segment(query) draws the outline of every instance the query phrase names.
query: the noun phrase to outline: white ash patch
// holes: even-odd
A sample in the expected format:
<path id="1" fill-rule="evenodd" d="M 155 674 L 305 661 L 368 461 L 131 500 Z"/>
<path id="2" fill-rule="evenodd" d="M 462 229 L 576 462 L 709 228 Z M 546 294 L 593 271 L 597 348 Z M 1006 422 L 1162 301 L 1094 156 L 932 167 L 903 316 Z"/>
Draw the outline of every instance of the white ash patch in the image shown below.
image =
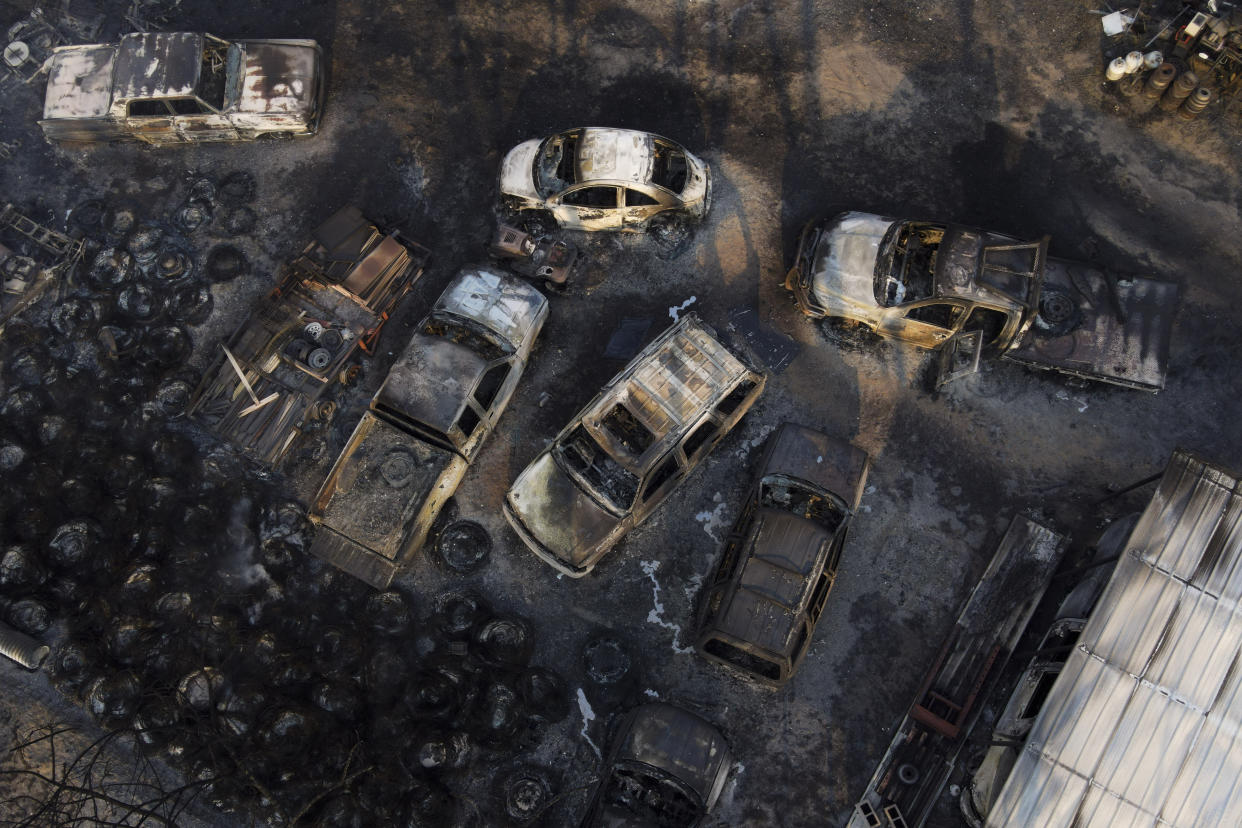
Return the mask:
<path id="1" fill-rule="evenodd" d="M 580 713 L 583 719 L 583 723 L 580 733 L 582 737 L 592 749 L 598 757 L 602 759 L 602 753 L 597 745 L 592 741 L 587 732 L 588 727 L 591 722 L 595 720 L 596 716 L 581 686 L 577 691 L 577 697 Z"/>
<path id="2" fill-rule="evenodd" d="M 671 630 L 673 634 L 672 648 L 675 653 L 686 654 L 694 652 L 692 647 L 683 647 L 678 644 L 681 631 L 680 626 L 665 620 L 663 616 L 665 608 L 659 598 L 662 588 L 655 575 L 660 566 L 659 561 L 640 561 L 641 570 L 651 579 L 653 586 L 653 606 L 647 617 L 646 622 Z"/>
<path id="3" fill-rule="evenodd" d="M 668 310 L 669 317 L 676 323 L 679 319 L 680 315 L 688 309 L 691 305 L 697 301 L 697 296 L 693 295 L 679 305 L 670 307 Z"/>
<path id="4" fill-rule="evenodd" d="M 701 511 L 695 515 L 695 520 L 703 525 L 703 529 L 715 542 L 720 540 L 717 531 L 727 527 L 725 511 L 726 505 L 720 492 L 716 492 L 713 497 L 713 501 L 716 505 L 713 509 Z"/>

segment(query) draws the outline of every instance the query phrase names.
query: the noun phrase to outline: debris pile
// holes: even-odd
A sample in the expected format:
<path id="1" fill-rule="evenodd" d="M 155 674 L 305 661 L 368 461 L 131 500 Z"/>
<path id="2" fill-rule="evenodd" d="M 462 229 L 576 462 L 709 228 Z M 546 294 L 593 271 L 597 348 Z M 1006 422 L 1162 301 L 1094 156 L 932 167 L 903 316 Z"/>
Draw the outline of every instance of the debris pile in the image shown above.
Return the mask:
<path id="1" fill-rule="evenodd" d="M 1223 111 L 1237 111 L 1242 93 L 1242 12 L 1219 0 L 1206 0 L 1202 2 L 1144 4 L 1137 10 L 1115 11 L 1102 17 L 1105 42 L 1106 76 L 1135 113 L 1176 113 L 1184 120 L 1194 120 L 1212 104 L 1219 102 Z"/>

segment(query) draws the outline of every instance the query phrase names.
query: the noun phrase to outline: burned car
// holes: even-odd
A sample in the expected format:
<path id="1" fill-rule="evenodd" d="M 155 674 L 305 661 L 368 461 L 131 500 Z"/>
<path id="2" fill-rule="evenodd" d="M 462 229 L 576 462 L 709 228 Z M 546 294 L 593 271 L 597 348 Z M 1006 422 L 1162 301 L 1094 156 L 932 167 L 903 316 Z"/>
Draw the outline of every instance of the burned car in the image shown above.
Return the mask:
<path id="1" fill-rule="evenodd" d="M 631 529 L 644 521 L 746 413 L 764 388 L 765 376 L 729 351 L 694 314 L 687 314 L 638 354 L 515 480 L 504 501 L 504 514 L 520 538 L 537 556 L 564 574 L 577 578 L 588 574 L 604 554 Z"/>
<path id="2" fill-rule="evenodd" d="M 729 532 L 714 576 L 701 596 L 695 646 L 703 656 L 738 670 L 771 687 L 781 687 L 790 679 L 806 654 L 835 576 L 848 525 L 859 504 L 869 468 L 869 455 L 856 447 L 808 428 L 785 422 L 768 441 L 742 512 Z"/>
<path id="3" fill-rule="evenodd" d="M 1160 390 L 1165 384 L 1170 337 L 1179 294 L 1177 283 L 1136 276 L 1122 277 L 1088 265 L 1048 256 L 1049 238 L 1029 241 L 955 224 L 896 219 L 851 211 L 804 228 L 786 284 L 805 315 L 857 322 L 883 336 L 942 351 L 941 382 L 978 369 L 981 354 L 990 353 L 1028 366 L 1150 391 Z"/>
<path id="4" fill-rule="evenodd" d="M 501 208 L 508 224 L 537 225 L 545 231 L 557 225 L 568 229 L 642 232 L 650 230 L 658 235 L 681 234 L 691 221 L 707 215 L 711 191 L 709 166 L 673 141 L 646 132 L 606 128 L 578 128 L 543 139 L 528 140 L 513 148 L 503 160 L 499 185 Z"/>
<path id="5" fill-rule="evenodd" d="M 352 358 L 371 349 L 390 313 L 422 274 L 430 252 L 394 232 L 384 233 L 352 206 L 341 209 L 318 228 L 308 246 L 286 266 L 282 280 L 229 339 L 195 391 L 187 412 L 211 431 L 261 463 L 275 465 L 283 459 L 309 420 L 329 420 L 336 409 L 330 395 L 357 372 Z M 224 260 L 218 267 L 242 268 L 241 253 L 227 248 L 216 258 Z"/>
<path id="6" fill-rule="evenodd" d="M 659 702 L 640 706 L 629 712 L 619 725 L 604 765 L 604 769 L 581 826 L 585 828 L 693 828 L 711 810 L 719 798 L 732 765 L 731 751 L 718 729 L 697 715 L 674 705 Z"/>
<path id="7" fill-rule="evenodd" d="M 309 516 L 319 527 L 311 552 L 375 586 L 386 588 L 402 565 L 418 552 L 442 506 L 452 495 L 513 395 L 548 311 L 547 300 L 537 289 L 515 276 L 481 267 L 465 267 L 440 297 L 380 387 L 316 497 Z"/>
<path id="8" fill-rule="evenodd" d="M 227 41 L 206 33 L 154 32 L 125 34 L 117 43 L 57 47 L 50 60 L 43 115 L 39 123 L 49 141 L 90 142 L 133 139 L 153 144 L 240 140 L 313 134 L 319 129 L 324 91 L 322 49 L 311 39 Z"/>

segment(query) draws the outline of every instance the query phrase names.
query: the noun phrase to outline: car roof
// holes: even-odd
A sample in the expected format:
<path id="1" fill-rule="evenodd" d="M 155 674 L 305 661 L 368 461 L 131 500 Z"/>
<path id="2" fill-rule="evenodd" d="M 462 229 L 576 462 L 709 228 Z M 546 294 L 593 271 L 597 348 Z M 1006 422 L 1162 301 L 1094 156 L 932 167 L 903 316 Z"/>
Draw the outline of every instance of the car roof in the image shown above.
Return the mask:
<path id="1" fill-rule="evenodd" d="M 435 310 L 446 311 L 474 321 L 497 334 L 515 349 L 521 345 L 547 305 L 547 298 L 531 284 L 519 278 L 488 267 L 469 266 L 464 268 L 436 302 Z"/>
<path id="2" fill-rule="evenodd" d="M 122 99 L 189 96 L 195 94 L 201 69 L 204 37 L 198 33 L 177 32 L 173 33 L 157 32 L 153 33 L 134 33 L 123 36 L 118 44 L 114 76 L 114 88 L 116 96 Z"/>
<path id="3" fill-rule="evenodd" d="M 833 438 L 821 432 L 791 423 L 785 423 L 770 437 L 758 474 L 760 478 L 773 474 L 783 475 L 807 482 L 837 496 L 852 513 L 859 504 L 869 468 L 869 458 L 866 452 L 844 441 Z"/>
<path id="4" fill-rule="evenodd" d="M 760 510 L 744 543 L 742 552 L 746 557 L 733 576 L 731 587 L 711 629 L 756 646 L 774 655 L 791 657 L 795 631 L 805 610 L 814 577 L 818 577 L 818 566 L 825 556 L 823 552 L 833 536 L 815 521 L 782 510 L 766 508 Z"/>
<path id="5" fill-rule="evenodd" d="M 665 771 L 693 789 L 702 801 L 707 799 L 722 764 L 731 762 L 731 752 L 723 736 L 717 728 L 694 713 L 668 703 L 657 702 L 639 706 L 628 714 L 614 750 L 613 761 L 637 761 Z"/>
<path id="6" fill-rule="evenodd" d="M 750 369 L 712 335 L 695 314 L 687 314 L 635 358 L 583 414 L 580 420 L 594 438 L 623 466 L 637 474 L 660 457 L 702 413 L 714 407 Z M 621 405 L 650 432 L 652 439 L 648 448 L 636 457 L 621 444 L 602 423 L 616 405 Z"/>
<path id="7" fill-rule="evenodd" d="M 592 183 L 646 183 L 651 181 L 654 161 L 654 136 L 649 133 L 632 130 L 593 127 L 582 129 L 576 145 L 576 185 Z"/>
<path id="8" fill-rule="evenodd" d="M 88 45 L 57 48 L 50 63 L 43 115 L 43 119 L 100 117 L 107 114 L 112 100 L 112 79 L 117 49 L 110 45 Z"/>

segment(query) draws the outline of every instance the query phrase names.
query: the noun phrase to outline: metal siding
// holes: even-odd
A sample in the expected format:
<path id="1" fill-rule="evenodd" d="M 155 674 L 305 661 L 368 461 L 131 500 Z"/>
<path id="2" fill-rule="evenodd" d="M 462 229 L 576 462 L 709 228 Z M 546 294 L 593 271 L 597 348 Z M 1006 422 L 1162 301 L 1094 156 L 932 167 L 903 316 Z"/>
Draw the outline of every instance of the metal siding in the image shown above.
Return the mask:
<path id="1" fill-rule="evenodd" d="M 1130 537 L 1125 553 L 1035 724 L 1027 744 L 988 819 L 987 826 L 1149 826 L 1158 824 L 1187 828 L 1242 824 L 1242 668 L 1242 617 L 1237 599 L 1242 590 L 1242 497 L 1237 478 L 1180 451 L 1171 460 L 1158 489 Z M 1068 779 L 1091 783 L 1085 796 Z"/>

